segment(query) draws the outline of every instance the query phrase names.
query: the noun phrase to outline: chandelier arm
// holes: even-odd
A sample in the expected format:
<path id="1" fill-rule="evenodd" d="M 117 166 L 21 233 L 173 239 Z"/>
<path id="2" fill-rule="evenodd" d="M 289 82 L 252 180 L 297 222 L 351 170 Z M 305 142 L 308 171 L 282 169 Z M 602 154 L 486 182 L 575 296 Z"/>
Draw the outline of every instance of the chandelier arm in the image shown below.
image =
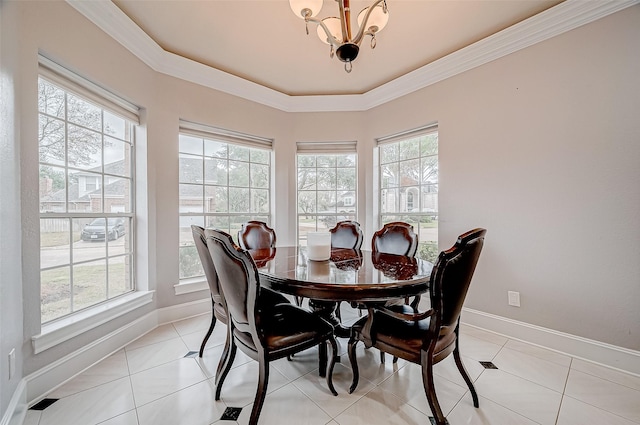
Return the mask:
<path id="1" fill-rule="evenodd" d="M 328 28 L 325 23 L 321 20 L 313 17 L 310 17 L 305 19 L 308 23 L 309 22 L 313 23 L 319 26 L 323 29 L 327 36 L 327 38 L 331 45 L 332 45 L 336 48 L 341 46 L 342 44 L 340 41 L 336 40 L 337 39 L 333 36 Z"/>
<path id="2" fill-rule="evenodd" d="M 351 33 L 350 10 L 350 5 L 349 0 L 338 0 L 339 6 L 341 25 L 343 38 L 342 42 L 346 43 L 351 41 Z"/>
<path id="3" fill-rule="evenodd" d="M 386 4 L 386 0 L 376 0 L 373 5 L 369 7 L 365 15 L 363 20 L 362 25 L 359 30 L 352 42 L 359 46 L 361 43 L 365 35 L 372 35 L 373 33 L 369 31 L 367 25 L 369 18 L 375 7 L 377 7 L 380 3 L 385 2 Z"/>

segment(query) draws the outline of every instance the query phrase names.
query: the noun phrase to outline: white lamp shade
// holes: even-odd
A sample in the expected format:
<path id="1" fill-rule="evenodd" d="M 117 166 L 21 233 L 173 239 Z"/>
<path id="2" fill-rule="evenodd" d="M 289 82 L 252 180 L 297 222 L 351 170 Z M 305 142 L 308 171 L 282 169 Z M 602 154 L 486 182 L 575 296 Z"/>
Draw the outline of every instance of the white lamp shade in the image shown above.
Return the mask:
<path id="1" fill-rule="evenodd" d="M 322 22 L 326 25 L 330 32 L 334 36 L 338 42 L 342 42 L 342 33 L 341 22 L 339 18 L 335 17 L 329 17 L 322 20 Z M 319 24 L 317 27 L 317 34 L 321 41 L 327 44 L 332 44 L 327 40 L 327 36 L 323 28 Z"/>
<path id="2" fill-rule="evenodd" d="M 321 9 L 323 4 L 323 0 L 289 0 L 290 6 L 295 15 L 304 20 L 305 16 L 301 13 L 305 9 L 309 9 L 311 12 L 311 17 L 315 16 L 319 13 Z"/>
<path id="3" fill-rule="evenodd" d="M 377 32 L 381 31 L 386 25 L 388 21 L 389 17 L 388 10 L 385 14 L 382 4 L 378 4 L 374 9 L 369 17 L 369 19 L 366 24 L 367 26 L 366 30 L 373 26 L 377 26 Z M 357 20 L 359 27 L 362 27 L 364 18 L 369 7 L 362 10 L 358 15 Z"/>

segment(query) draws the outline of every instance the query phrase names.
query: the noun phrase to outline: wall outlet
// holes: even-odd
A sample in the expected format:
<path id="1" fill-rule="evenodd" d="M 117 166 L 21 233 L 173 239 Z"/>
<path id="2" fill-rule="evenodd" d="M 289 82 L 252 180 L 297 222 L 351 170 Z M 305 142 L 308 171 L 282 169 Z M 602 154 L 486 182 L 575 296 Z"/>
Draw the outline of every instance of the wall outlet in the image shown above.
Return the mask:
<path id="1" fill-rule="evenodd" d="M 520 307 L 520 293 L 518 292 L 512 291 L 508 291 L 508 304 L 511 306 Z"/>
<path id="2" fill-rule="evenodd" d="M 9 373 L 8 371 L 9 377 L 10 381 L 15 374 L 16 368 L 16 363 L 15 348 L 13 348 L 10 352 L 8 356 L 9 362 Z"/>

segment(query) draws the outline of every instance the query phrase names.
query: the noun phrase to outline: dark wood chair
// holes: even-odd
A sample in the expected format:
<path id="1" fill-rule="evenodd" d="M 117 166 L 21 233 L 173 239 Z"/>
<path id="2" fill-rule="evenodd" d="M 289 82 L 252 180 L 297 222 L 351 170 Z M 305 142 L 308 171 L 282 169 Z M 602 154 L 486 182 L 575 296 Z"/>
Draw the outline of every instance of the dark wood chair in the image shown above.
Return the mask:
<path id="1" fill-rule="evenodd" d="M 363 240 L 363 233 L 358 222 L 351 220 L 339 221 L 334 228 L 330 229 L 331 237 L 331 248 L 341 248 L 359 250 L 361 247 Z"/>
<path id="2" fill-rule="evenodd" d="M 199 357 L 203 357 L 203 353 L 207 342 L 213 331 L 217 320 L 227 325 L 227 313 L 226 308 L 223 304 L 218 283 L 218 279 L 214 265 L 207 246 L 203 227 L 192 225 L 191 227 L 195 245 L 197 249 L 205 274 L 210 290 L 212 302 L 212 318 L 210 326 L 202 342 L 199 352 Z M 260 301 L 266 309 L 270 305 L 289 302 L 287 298 L 276 292 L 265 288 L 261 293 Z M 223 351 L 223 357 L 227 350 Z"/>
<path id="3" fill-rule="evenodd" d="M 337 343 L 333 334 L 333 326 L 318 316 L 304 309 L 289 303 L 276 304 L 269 313 L 261 310 L 258 299 L 264 288 L 260 288 L 258 271 L 252 258 L 247 251 L 235 245 L 230 235 L 224 232 L 207 229 L 205 233 L 208 248 L 214 263 L 223 300 L 227 308 L 230 349 L 229 354 L 224 360 L 220 376 L 216 383 L 215 399 L 219 400 L 224 381 L 232 365 L 237 348 L 259 363 L 259 377 L 257 390 L 249 422 L 250 425 L 256 425 L 265 399 L 268 383 L 270 362 L 299 352 L 319 344 L 329 343 L 332 351 L 326 374 L 327 386 L 333 395 L 337 395 L 332 380 L 332 375 L 337 353 Z"/>
<path id="4" fill-rule="evenodd" d="M 240 247 L 247 250 L 251 250 L 269 248 L 274 248 L 276 244 L 276 233 L 272 228 L 268 227 L 266 223 L 259 221 L 249 221 L 242 224 L 242 228 L 238 232 L 238 243 Z"/>
<path id="5" fill-rule="evenodd" d="M 441 252 L 431 274 L 430 285 L 431 307 L 428 311 L 420 312 L 408 305 L 383 306 L 369 306 L 369 315 L 361 319 L 353 325 L 348 346 L 348 352 L 353 372 L 353 380 L 349 392 L 353 392 L 358 385 L 359 375 L 356 354 L 356 344 L 362 340 L 366 346 L 375 348 L 414 363 L 421 365 L 424 390 L 437 425 L 443 425 L 448 423 L 440 407 L 436 394 L 433 377 L 433 365 L 441 361 L 453 352 L 456 364 L 472 395 L 474 406 L 478 407 L 478 398 L 475 388 L 462 363 L 459 350 L 459 329 L 460 313 L 478 260 L 484 243 L 486 229 L 474 229 L 460 236 L 454 246 L 448 250 Z"/>
<path id="6" fill-rule="evenodd" d="M 386 224 L 379 230 L 374 233 L 372 240 L 372 251 L 381 253 L 398 255 L 415 256 L 418 248 L 418 236 L 414 231 L 413 226 L 404 222 L 392 222 Z"/>

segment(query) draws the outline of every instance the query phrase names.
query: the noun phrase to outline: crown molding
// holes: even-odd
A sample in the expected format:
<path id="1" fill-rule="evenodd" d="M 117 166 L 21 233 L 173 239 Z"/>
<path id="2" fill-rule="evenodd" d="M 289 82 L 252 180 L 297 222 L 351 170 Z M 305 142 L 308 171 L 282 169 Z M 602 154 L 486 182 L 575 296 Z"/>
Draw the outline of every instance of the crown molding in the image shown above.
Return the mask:
<path id="1" fill-rule="evenodd" d="M 155 42 L 113 3 L 109 0 L 92 1 L 76 0 L 66 0 L 70 5 L 136 56 L 155 71 L 188 81 L 287 112 L 332 112 L 362 111 L 370 109 L 525 48 L 604 17 L 633 5 L 640 4 L 640 0 L 617 0 L 599 1 L 567 0 L 541 13 L 431 63 L 360 95 L 291 96 L 166 51 Z"/>

